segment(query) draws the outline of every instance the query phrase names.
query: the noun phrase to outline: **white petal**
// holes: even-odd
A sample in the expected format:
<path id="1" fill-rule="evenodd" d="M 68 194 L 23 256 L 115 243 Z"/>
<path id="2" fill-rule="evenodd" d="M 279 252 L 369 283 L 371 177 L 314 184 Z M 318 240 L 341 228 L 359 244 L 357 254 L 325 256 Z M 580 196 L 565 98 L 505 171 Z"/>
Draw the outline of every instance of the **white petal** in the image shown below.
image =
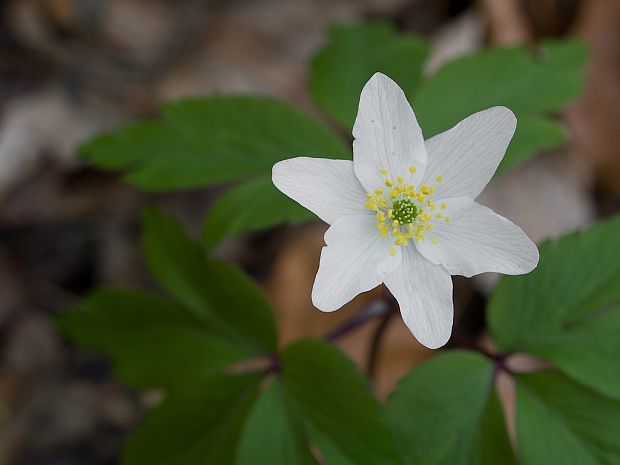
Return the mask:
<path id="1" fill-rule="evenodd" d="M 422 133 L 414 113 L 403 92 L 394 81 L 380 73 L 375 73 L 365 86 L 361 93 L 357 117 L 353 129 L 354 170 L 358 178 L 367 191 L 373 191 L 384 184 L 385 178 L 380 174 L 380 169 L 387 169 L 392 179 L 402 175 L 404 182 L 417 185 L 422 178 L 426 161 L 426 151 Z M 416 174 L 410 174 L 409 166 L 416 166 Z"/>
<path id="2" fill-rule="evenodd" d="M 433 219 L 434 231 L 425 233 L 425 239 L 416 243 L 417 248 L 423 256 L 432 262 L 444 266 L 448 272 L 469 277 L 484 272 L 497 272 L 511 275 L 528 273 L 538 264 L 538 250 L 535 245 L 520 228 L 505 218 L 472 200 L 460 197 L 438 201 L 447 205 L 446 209 L 441 211 L 443 215 L 450 217 L 450 224 L 445 223 L 445 219 Z M 431 243 L 433 236 L 439 240 L 436 244 Z"/>
<path id="3" fill-rule="evenodd" d="M 444 345 L 450 338 L 453 320 L 452 282 L 450 274 L 442 267 L 431 263 L 420 255 L 412 246 L 403 251 L 402 265 L 395 271 L 384 276 L 384 283 L 398 302 L 403 319 L 409 329 L 419 342 L 428 348 L 435 349 Z"/>
<path id="4" fill-rule="evenodd" d="M 428 158 L 424 182 L 436 185 L 436 195 L 443 198 L 454 197 L 467 197 L 473 199 L 477 197 L 491 179 L 503 157 L 516 128 L 516 117 L 507 107 L 494 107 L 474 114 L 463 120 L 449 130 L 426 141 L 426 147 Z M 443 182 L 435 184 L 436 176 L 442 176 Z"/>
<path id="5" fill-rule="evenodd" d="M 396 247 L 396 252 L 395 256 L 390 256 L 389 249 L 393 244 L 393 240 L 389 238 L 381 238 L 373 216 L 352 216 L 338 219 L 328 230 L 325 235 L 326 246 L 322 249 L 319 268 L 312 291 L 312 301 L 317 308 L 325 312 L 335 311 L 359 294 L 374 288 L 382 282 L 383 273 L 392 271 L 400 265 L 401 258 L 400 247 Z"/>
<path id="6" fill-rule="evenodd" d="M 364 190 L 354 174 L 352 161 L 301 157 L 281 161 L 275 164 L 272 171 L 272 179 L 275 186 L 285 194 L 316 214 L 324 221 L 330 224 L 336 221 L 339 217 L 360 214 L 373 214 L 368 210 L 363 209 L 367 199 Z"/>

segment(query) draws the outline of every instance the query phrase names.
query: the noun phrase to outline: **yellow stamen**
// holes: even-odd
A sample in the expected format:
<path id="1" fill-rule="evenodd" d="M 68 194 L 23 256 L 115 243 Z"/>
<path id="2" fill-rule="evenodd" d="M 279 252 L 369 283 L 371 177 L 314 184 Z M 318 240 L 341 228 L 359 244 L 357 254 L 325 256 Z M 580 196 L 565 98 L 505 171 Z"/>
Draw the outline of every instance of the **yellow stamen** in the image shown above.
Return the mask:
<path id="1" fill-rule="evenodd" d="M 444 216 L 444 211 L 447 207 L 446 203 L 437 204 L 430 198 L 435 191 L 435 186 L 428 184 L 421 184 L 417 191 L 415 185 L 404 183 L 404 177 L 395 173 L 389 178 L 390 171 L 386 168 L 378 170 L 384 177 L 384 186 L 378 188 L 371 192 L 365 193 L 368 199 L 364 206 L 375 212 L 376 220 L 376 225 L 381 237 L 389 237 L 393 244 L 388 251 L 392 257 L 397 253 L 397 246 L 407 247 L 410 240 L 421 241 L 425 240 L 425 233 L 429 233 L 435 229 L 434 219 L 445 219 L 446 224 L 451 222 L 450 217 Z M 403 201 L 411 204 L 412 212 L 407 214 L 401 222 L 394 217 L 395 211 L 391 206 Z M 428 237 L 434 245 L 440 241 L 435 237 Z M 409 173 L 417 173 L 415 166 L 409 166 Z M 435 181 L 440 182 L 444 179 L 440 176 L 436 176 Z M 434 213 L 441 206 L 442 212 Z"/>

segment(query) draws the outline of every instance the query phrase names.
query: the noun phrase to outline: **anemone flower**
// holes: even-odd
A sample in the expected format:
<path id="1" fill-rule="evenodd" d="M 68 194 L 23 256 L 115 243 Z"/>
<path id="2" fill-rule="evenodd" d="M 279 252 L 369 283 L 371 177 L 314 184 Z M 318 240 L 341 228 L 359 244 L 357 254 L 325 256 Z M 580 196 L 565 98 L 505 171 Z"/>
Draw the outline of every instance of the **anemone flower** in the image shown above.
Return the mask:
<path id="1" fill-rule="evenodd" d="M 312 293 L 312 301 L 317 308 L 325 312 L 335 311 L 359 294 L 384 283 L 397 300 L 404 321 L 415 337 L 428 348 L 438 348 L 449 340 L 453 321 L 452 275 L 472 276 L 484 272 L 524 275 L 538 264 L 538 249 L 519 227 L 474 200 L 492 178 L 516 129 L 516 116 L 506 107 L 494 107 L 471 115 L 449 130 L 425 141 L 415 115 L 402 90 L 387 76 L 377 72 L 363 88 L 353 132 L 353 161 L 302 157 L 280 161 L 273 168 L 273 182 L 277 188 L 329 224 Z"/>

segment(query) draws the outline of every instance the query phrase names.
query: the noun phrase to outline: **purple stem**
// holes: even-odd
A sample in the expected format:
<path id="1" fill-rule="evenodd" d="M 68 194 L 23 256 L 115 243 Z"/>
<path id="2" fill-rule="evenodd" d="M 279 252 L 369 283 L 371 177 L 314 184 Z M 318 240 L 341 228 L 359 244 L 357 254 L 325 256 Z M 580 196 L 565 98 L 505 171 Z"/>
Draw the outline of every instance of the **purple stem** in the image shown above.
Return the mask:
<path id="1" fill-rule="evenodd" d="M 345 336 L 362 326 L 369 321 L 384 315 L 390 312 L 390 308 L 388 305 L 384 305 L 382 301 L 375 301 L 361 311 L 350 319 L 346 321 L 340 326 L 325 335 L 323 339 L 329 342 L 332 342 Z"/>
<path id="2" fill-rule="evenodd" d="M 374 372 L 374 366 L 381 338 L 392 314 L 398 309 L 395 299 L 386 291 L 386 298 L 374 301 L 357 314 L 342 324 L 326 334 L 322 339 L 328 342 L 333 342 L 353 332 L 368 322 L 380 317 L 384 318 L 383 322 L 374 337 L 369 355 L 369 367 L 371 374 Z M 450 342 L 459 348 L 465 348 L 479 353 L 493 361 L 495 365 L 495 371 L 501 370 L 513 375 L 513 371 L 506 365 L 506 360 L 511 354 L 510 352 L 506 353 L 493 353 L 487 350 L 474 341 L 457 334 L 453 334 Z M 280 357 L 276 354 L 269 355 L 270 362 L 266 370 L 267 373 L 279 373 L 281 369 Z"/>
<path id="3" fill-rule="evenodd" d="M 281 362 L 280 357 L 276 354 L 271 354 L 269 357 L 269 364 L 265 370 L 265 374 L 279 374 L 281 371 Z"/>
<path id="4" fill-rule="evenodd" d="M 511 352 L 503 353 L 494 353 L 489 351 L 474 341 L 463 337 L 457 334 L 453 334 L 451 338 L 451 342 L 454 343 L 457 348 L 465 348 L 479 353 L 494 362 L 496 371 L 501 370 L 509 374 L 514 374 L 512 370 L 507 366 L 506 361 L 508 357 L 513 354 Z"/>
<path id="5" fill-rule="evenodd" d="M 384 301 L 374 301 L 360 312 L 324 336 L 323 339 L 329 342 L 333 342 L 349 334 L 373 319 L 383 316 L 388 315 L 393 309 L 390 305 L 386 305 Z M 281 362 L 278 354 L 271 354 L 267 357 L 269 361 L 264 373 L 268 374 L 278 374 L 281 370 Z"/>

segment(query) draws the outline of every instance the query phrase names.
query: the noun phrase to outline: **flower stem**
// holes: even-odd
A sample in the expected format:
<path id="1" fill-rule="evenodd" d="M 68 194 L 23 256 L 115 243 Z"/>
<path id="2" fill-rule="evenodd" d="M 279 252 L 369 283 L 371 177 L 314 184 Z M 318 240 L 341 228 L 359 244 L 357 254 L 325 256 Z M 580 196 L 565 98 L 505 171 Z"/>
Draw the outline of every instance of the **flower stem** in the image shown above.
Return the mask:
<path id="1" fill-rule="evenodd" d="M 325 335 L 323 339 L 329 342 L 333 342 L 349 334 L 373 319 L 384 315 L 390 311 L 389 305 L 382 305 L 382 301 L 373 301 L 373 302 L 362 310 L 362 311 L 343 323 L 343 324 Z"/>
<path id="2" fill-rule="evenodd" d="M 389 324 L 395 312 L 393 306 L 390 306 L 391 311 L 387 312 L 383 317 L 379 325 L 375 330 L 369 349 L 367 361 L 367 369 L 369 378 L 373 380 L 376 373 L 378 354 L 382 339 Z"/>
<path id="3" fill-rule="evenodd" d="M 325 335 L 322 339 L 328 342 L 333 342 L 353 332 L 375 318 L 383 317 L 385 318 L 393 313 L 394 309 L 393 305 L 388 305 L 382 300 L 372 302 L 361 311 L 348 320 Z M 281 370 L 281 360 L 278 353 L 270 354 L 266 357 L 266 366 L 264 370 L 265 374 L 278 374 Z M 378 346 L 378 341 L 372 343 Z M 381 337 L 376 334 L 375 337 Z"/>

